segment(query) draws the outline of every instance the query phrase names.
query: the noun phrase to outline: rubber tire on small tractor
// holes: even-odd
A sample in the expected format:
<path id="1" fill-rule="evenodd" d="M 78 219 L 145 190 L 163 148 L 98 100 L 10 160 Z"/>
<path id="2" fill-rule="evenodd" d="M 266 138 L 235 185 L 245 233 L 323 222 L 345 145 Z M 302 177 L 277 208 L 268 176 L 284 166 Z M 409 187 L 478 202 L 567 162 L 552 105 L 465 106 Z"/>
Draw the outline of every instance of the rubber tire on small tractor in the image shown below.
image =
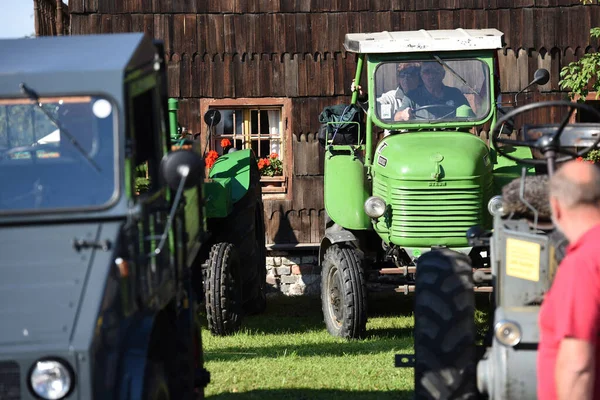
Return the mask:
<path id="1" fill-rule="evenodd" d="M 147 358 L 146 363 L 143 394 L 142 396 L 143 400 L 170 400 L 171 396 L 169 390 L 164 370 L 162 364 L 155 362 Z"/>
<path id="2" fill-rule="evenodd" d="M 233 211 L 224 219 L 213 219 L 208 226 L 212 232 L 217 232 L 218 241 L 229 242 L 234 244 L 243 263 L 240 273 L 242 288 L 242 305 L 246 315 L 262 313 L 266 308 L 266 260 L 264 214 L 260 176 L 256 161 L 251 159 L 250 168 L 250 185 L 245 195 L 233 205 Z"/>
<path id="3" fill-rule="evenodd" d="M 367 296 L 366 285 L 360 259 L 356 249 L 349 246 L 334 244 L 326 250 L 322 264 L 321 283 L 321 292 L 322 310 L 327 330 L 332 336 L 350 339 L 363 338 L 366 332 L 367 314 Z"/>
<path id="4" fill-rule="evenodd" d="M 204 282 L 204 287 L 208 327 L 212 334 L 220 336 L 230 335 L 240 329 L 242 317 L 240 267 L 240 262 L 238 254 L 233 244 L 220 241 L 212 246 L 207 263 L 206 278 Z"/>
<path id="5" fill-rule="evenodd" d="M 429 251 L 419 258 L 417 263 L 414 318 L 415 376 L 415 399 L 475 399 L 477 395 L 476 382 L 476 332 L 474 319 L 475 307 L 475 300 L 470 259 L 466 255 L 446 249 Z"/>

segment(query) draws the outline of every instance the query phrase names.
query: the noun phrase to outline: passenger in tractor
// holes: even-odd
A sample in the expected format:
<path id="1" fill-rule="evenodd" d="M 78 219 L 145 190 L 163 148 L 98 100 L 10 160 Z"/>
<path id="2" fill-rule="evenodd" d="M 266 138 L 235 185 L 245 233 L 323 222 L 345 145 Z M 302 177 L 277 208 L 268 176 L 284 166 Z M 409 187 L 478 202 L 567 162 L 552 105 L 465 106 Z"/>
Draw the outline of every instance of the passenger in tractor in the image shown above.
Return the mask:
<path id="1" fill-rule="evenodd" d="M 539 315 L 540 337 L 537 360 L 537 393 L 539 399 L 600 399 L 600 345 L 599 340 L 600 328 L 600 225 L 600 168 L 586 162 L 572 161 L 564 164 L 550 180 L 549 188 L 550 206 L 554 223 L 570 242 L 566 255 L 559 267 L 551 287 L 543 301 Z"/>
<path id="2" fill-rule="evenodd" d="M 463 105 L 469 106 L 468 101 L 458 88 L 446 86 L 443 82 L 445 75 L 445 69 L 440 63 L 433 61 L 431 62 L 423 62 L 420 71 L 420 76 L 424 84 L 404 96 L 400 109 L 402 110 L 394 114 L 394 120 L 399 121 L 406 121 L 410 119 L 417 118 L 428 120 L 435 120 L 456 116 L 456 109 Z"/>

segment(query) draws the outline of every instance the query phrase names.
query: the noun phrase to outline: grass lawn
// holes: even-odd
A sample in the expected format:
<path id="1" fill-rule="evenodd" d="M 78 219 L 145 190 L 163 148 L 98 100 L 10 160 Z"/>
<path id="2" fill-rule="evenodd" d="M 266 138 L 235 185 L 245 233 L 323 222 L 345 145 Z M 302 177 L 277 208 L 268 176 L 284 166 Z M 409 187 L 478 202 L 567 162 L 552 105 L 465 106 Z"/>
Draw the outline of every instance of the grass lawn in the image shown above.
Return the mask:
<path id="1" fill-rule="evenodd" d="M 367 339 L 358 341 L 349 341 L 333 338 L 327 332 L 322 319 L 320 299 L 315 297 L 270 297 L 267 310 L 264 314 L 246 318 L 241 332 L 229 337 L 214 337 L 207 330 L 203 330 L 203 342 L 206 367 L 211 372 L 211 382 L 204 392 L 209 399 L 390 399 L 411 399 L 413 395 L 413 370 L 409 368 L 394 368 L 394 356 L 398 353 L 413 353 L 412 330 L 413 323 L 412 298 L 399 295 L 370 295 L 369 300 L 369 321 L 367 327 Z"/>

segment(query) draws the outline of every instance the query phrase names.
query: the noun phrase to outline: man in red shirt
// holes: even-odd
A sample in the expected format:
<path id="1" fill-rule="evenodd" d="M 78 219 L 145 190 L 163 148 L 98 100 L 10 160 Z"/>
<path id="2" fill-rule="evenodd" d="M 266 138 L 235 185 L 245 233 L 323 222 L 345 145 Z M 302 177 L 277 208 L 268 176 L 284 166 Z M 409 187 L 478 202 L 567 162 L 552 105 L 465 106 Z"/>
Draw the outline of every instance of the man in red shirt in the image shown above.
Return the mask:
<path id="1" fill-rule="evenodd" d="M 585 162 L 571 161 L 560 168 L 550 181 L 549 194 L 554 223 L 563 232 L 570 244 L 557 272 L 552 285 L 542 304 L 539 318 L 540 332 L 537 365 L 537 388 L 538 398 L 543 400 L 566 399 L 600 399 L 600 374 L 598 337 L 600 325 L 600 168 Z"/>

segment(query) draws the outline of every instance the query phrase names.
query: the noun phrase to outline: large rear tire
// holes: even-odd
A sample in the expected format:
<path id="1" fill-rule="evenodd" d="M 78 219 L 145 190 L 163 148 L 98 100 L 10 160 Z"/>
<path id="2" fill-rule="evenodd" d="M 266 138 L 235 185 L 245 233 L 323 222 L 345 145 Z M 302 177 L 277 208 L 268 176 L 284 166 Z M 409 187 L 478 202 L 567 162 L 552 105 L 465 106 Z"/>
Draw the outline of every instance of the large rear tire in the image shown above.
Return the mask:
<path id="1" fill-rule="evenodd" d="M 355 249 L 349 246 L 334 244 L 326 250 L 322 266 L 321 283 L 321 296 L 323 316 L 328 332 L 333 336 L 349 339 L 355 339 L 364 337 L 366 331 L 367 313 L 366 285 L 359 255 Z"/>
<path id="2" fill-rule="evenodd" d="M 475 304 L 471 264 L 468 256 L 446 249 L 427 252 L 418 259 L 416 276 L 414 341 L 416 362 L 415 369 L 415 393 L 417 399 L 475 399 L 477 395 L 476 382 L 476 332 L 474 320 Z"/>
<path id="3" fill-rule="evenodd" d="M 222 336 L 229 335 L 240 329 L 242 316 L 240 269 L 240 261 L 235 247 L 231 243 L 221 242 L 213 245 L 210 251 L 204 285 L 208 326 L 212 334 Z"/>

